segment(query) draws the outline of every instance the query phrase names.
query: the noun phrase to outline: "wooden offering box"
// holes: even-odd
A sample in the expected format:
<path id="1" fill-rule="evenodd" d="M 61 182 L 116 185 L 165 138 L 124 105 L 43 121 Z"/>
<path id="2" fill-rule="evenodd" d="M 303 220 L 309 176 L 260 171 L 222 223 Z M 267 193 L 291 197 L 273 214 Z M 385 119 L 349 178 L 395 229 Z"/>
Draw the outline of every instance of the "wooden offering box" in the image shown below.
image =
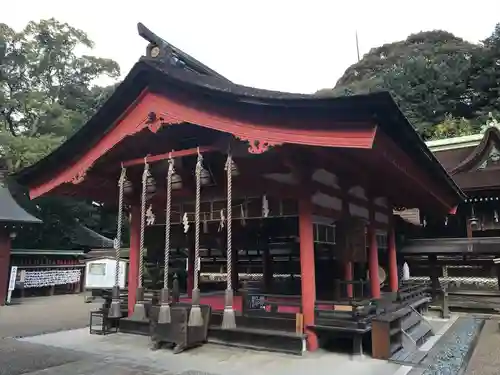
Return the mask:
<path id="1" fill-rule="evenodd" d="M 392 313 L 379 316 L 372 320 L 372 354 L 373 358 L 387 360 L 396 352 L 402 348 L 402 322 L 403 318 L 407 313 L 406 308 Z"/>

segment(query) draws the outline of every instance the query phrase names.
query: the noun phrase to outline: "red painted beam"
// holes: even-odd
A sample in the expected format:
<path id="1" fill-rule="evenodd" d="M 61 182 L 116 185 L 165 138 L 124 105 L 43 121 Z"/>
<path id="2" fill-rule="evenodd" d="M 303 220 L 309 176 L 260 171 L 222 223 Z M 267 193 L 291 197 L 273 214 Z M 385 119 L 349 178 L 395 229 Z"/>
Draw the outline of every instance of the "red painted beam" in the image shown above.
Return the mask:
<path id="1" fill-rule="evenodd" d="M 143 158 L 139 158 L 130 160 L 123 162 L 123 166 L 126 167 L 144 164 L 146 160 L 149 164 L 164 160 L 171 158 L 169 157 L 175 158 L 193 155 L 196 155 L 199 151 L 201 154 L 220 150 L 214 146 L 200 146 L 202 147 L 173 151 L 166 153 L 155 155 L 148 155 Z"/>
<path id="2" fill-rule="evenodd" d="M 161 126 L 181 126 L 186 122 L 224 133 L 229 133 L 242 140 L 249 141 L 251 146 L 249 150 L 255 153 L 255 141 L 260 145 L 298 144 L 312 146 L 357 148 L 366 149 L 372 148 L 376 132 L 375 124 L 350 124 L 351 126 L 340 126 L 334 122 L 326 129 L 317 129 L 306 123 L 301 129 L 286 128 L 287 121 L 282 121 L 278 118 L 276 122 L 255 122 L 218 113 L 214 107 L 210 111 L 198 108 L 193 102 L 182 103 L 156 94 L 143 92 L 130 108 L 115 122 L 112 129 L 103 135 L 98 143 L 84 152 L 77 160 L 68 160 L 60 169 L 47 176 L 45 180 L 30 185 L 30 197 L 33 199 L 47 193 L 65 183 L 71 183 L 85 176 L 87 172 L 99 159 L 127 137 L 132 136 L 146 128 L 156 133 Z M 151 112 L 156 113 L 161 122 L 151 123 L 149 116 Z"/>

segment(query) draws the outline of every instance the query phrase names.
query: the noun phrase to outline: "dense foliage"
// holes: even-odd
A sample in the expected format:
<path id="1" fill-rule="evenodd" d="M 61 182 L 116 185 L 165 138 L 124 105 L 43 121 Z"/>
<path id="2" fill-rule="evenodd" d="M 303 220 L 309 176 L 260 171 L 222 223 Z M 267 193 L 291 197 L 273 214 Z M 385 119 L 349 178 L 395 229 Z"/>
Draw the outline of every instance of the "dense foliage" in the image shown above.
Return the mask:
<path id="1" fill-rule="evenodd" d="M 112 92 L 114 87 L 100 87 L 95 84 L 96 80 L 104 75 L 117 79 L 120 73 L 118 64 L 114 60 L 85 55 L 77 55 L 75 50 L 92 48 L 93 44 L 85 32 L 53 19 L 29 22 L 23 30 L 17 31 L 5 24 L 0 24 L 0 156 L 12 173 L 35 162 L 49 153 L 82 126 Z M 68 248 L 71 244 L 71 229 L 77 218 L 83 223 L 101 232 L 110 232 L 107 216 L 102 214 L 102 209 L 94 206 L 87 202 L 76 202 L 72 199 L 48 197 L 31 202 L 21 194 L 17 194 L 22 205 L 44 221 L 43 225 L 27 229 L 30 234 L 18 236 L 16 247 Z"/>
<path id="2" fill-rule="evenodd" d="M 476 133 L 490 112 L 500 112 L 500 23 L 490 36 L 479 44 L 473 44 L 444 31 L 423 32 L 411 35 L 405 40 L 384 45 L 373 49 L 358 62 L 348 68 L 333 89 L 322 89 L 316 94 L 338 96 L 386 90 L 390 91 L 409 120 L 425 138 L 439 138 Z"/>

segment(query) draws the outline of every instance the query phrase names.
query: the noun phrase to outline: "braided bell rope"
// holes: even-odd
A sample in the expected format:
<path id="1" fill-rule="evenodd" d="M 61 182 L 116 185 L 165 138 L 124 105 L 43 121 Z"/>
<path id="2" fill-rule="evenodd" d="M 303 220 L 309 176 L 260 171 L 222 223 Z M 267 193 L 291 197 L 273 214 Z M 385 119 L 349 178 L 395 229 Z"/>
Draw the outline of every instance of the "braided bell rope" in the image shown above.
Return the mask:
<path id="1" fill-rule="evenodd" d="M 203 159 L 202 155 L 198 151 L 198 157 L 195 170 L 196 188 L 195 213 L 195 253 L 194 260 L 195 264 L 194 271 L 194 289 L 198 289 L 199 278 L 198 275 L 198 267 L 200 255 L 200 213 L 201 191 L 201 172 L 203 167 L 202 164 Z"/>
<path id="2" fill-rule="evenodd" d="M 170 235 L 171 227 L 170 229 L 171 217 L 171 209 L 172 177 L 174 173 L 174 163 L 172 158 L 170 156 L 169 161 L 169 167 L 167 177 L 166 195 L 167 193 L 166 201 L 166 213 L 165 226 L 166 224 L 165 233 L 165 237 L 164 260 L 164 289 L 168 289 L 169 264 L 170 250 Z"/>
<path id="3" fill-rule="evenodd" d="M 121 239 L 122 233 L 123 211 L 124 185 L 126 178 L 126 170 L 123 166 L 122 168 L 118 184 L 119 186 L 118 208 L 117 221 L 117 232 L 115 242 L 115 277 L 115 286 L 119 286 L 119 264 L 121 256 Z"/>
<path id="4" fill-rule="evenodd" d="M 229 153 L 226 163 L 225 168 L 227 175 L 227 289 L 232 291 L 232 158 Z"/>
<path id="5" fill-rule="evenodd" d="M 143 286 L 143 277 L 144 267 L 143 262 L 145 247 L 144 249 L 145 229 L 145 224 L 147 192 L 147 180 L 150 174 L 149 171 L 149 165 L 145 157 L 144 169 L 142 177 L 142 183 L 141 206 L 141 214 L 140 237 L 140 241 L 139 264 L 139 271 L 138 286 L 141 287 Z"/>

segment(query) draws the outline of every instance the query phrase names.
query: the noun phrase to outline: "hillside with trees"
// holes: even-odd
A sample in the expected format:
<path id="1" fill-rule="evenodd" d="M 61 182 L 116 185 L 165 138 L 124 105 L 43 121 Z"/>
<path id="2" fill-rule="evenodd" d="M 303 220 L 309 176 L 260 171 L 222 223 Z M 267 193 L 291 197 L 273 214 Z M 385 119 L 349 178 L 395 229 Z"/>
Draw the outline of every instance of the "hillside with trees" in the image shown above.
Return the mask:
<path id="1" fill-rule="evenodd" d="M 500 111 L 500 24 L 498 24 L 490 36 L 478 44 L 473 44 L 445 31 L 437 30 L 410 35 L 407 39 L 378 47 L 371 50 L 357 63 L 349 67 L 333 88 L 318 91 L 316 95 L 327 96 L 342 96 L 386 90 L 391 93 L 406 116 L 425 139 L 433 139 L 474 133 L 478 131 L 490 113 L 497 115 Z"/>

